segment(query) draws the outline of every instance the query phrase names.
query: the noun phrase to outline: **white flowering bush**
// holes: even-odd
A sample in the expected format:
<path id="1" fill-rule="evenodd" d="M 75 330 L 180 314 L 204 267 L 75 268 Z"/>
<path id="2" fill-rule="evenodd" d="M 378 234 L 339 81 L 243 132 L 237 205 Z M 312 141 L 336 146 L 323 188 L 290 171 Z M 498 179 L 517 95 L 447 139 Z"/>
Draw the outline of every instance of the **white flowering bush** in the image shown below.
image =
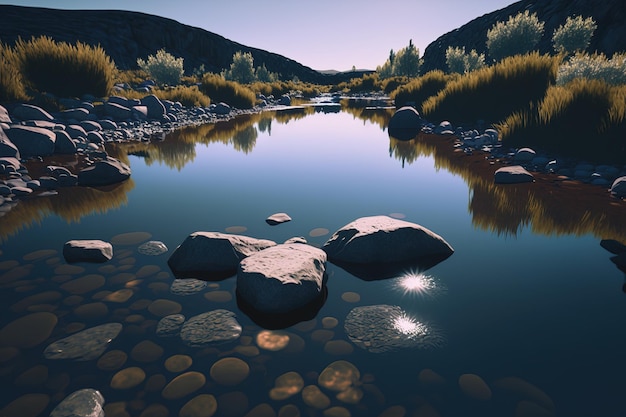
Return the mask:
<path id="1" fill-rule="evenodd" d="M 462 74 L 471 72 L 483 68 L 485 65 L 485 54 L 478 54 L 476 50 L 473 49 L 467 54 L 464 47 L 448 47 L 446 51 L 446 62 L 450 73 L 458 73 Z"/>
<path id="2" fill-rule="evenodd" d="M 251 53 L 247 52 L 243 53 L 239 51 L 233 55 L 233 59 L 229 69 L 222 72 L 222 76 L 227 80 L 234 81 L 245 84 L 256 81 L 256 77 L 254 67 L 254 61 Z"/>
<path id="3" fill-rule="evenodd" d="M 527 10 L 509 18 L 507 22 L 498 22 L 491 27 L 487 33 L 487 47 L 491 58 L 497 61 L 509 56 L 522 55 L 533 51 L 543 35 L 544 31 L 544 23 L 539 21 L 535 13 L 531 14 Z"/>
<path id="4" fill-rule="evenodd" d="M 555 29 L 552 39 L 554 50 L 559 53 L 571 54 L 585 51 L 589 45 L 592 36 L 597 27 L 596 23 L 591 17 L 584 19 L 580 16 L 573 17 L 568 17 L 564 24 Z"/>
<path id="5" fill-rule="evenodd" d="M 610 60 L 603 54 L 596 54 L 592 55 L 581 53 L 577 53 L 560 65 L 557 75 L 556 81 L 557 85 L 563 85 L 577 78 L 593 79 L 600 80 L 612 85 L 626 84 L 626 54 L 615 54 Z"/>
<path id="6" fill-rule="evenodd" d="M 164 50 L 166 49 L 159 49 L 156 54 L 148 56 L 147 60 L 137 59 L 137 64 L 140 69 L 148 73 L 153 80 L 159 84 L 174 86 L 179 84 L 184 73 L 183 62 L 183 58 L 176 58 Z"/>

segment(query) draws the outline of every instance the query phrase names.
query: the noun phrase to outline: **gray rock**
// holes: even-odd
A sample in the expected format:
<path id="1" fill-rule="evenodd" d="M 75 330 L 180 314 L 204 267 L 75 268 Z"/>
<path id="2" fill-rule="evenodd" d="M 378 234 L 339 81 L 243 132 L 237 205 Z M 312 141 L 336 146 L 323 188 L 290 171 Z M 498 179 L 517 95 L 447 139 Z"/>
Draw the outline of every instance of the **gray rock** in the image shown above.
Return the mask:
<path id="1" fill-rule="evenodd" d="M 615 179 L 611 186 L 609 190 L 612 195 L 618 198 L 622 198 L 626 197 L 626 176 L 622 176 Z"/>
<path id="2" fill-rule="evenodd" d="M 288 239 L 283 243 L 287 244 L 294 243 L 306 244 L 308 243 L 305 237 L 300 236 L 296 236 Z"/>
<path id="3" fill-rule="evenodd" d="M 622 253 L 626 253 L 626 245 L 616 240 L 612 239 L 603 239 L 600 243 L 601 247 L 605 249 L 613 254 L 617 255 Z"/>
<path id="4" fill-rule="evenodd" d="M 49 417 L 104 417 L 105 415 L 103 407 L 105 401 L 103 396 L 99 391 L 92 389 L 82 389 L 72 393 L 63 400 L 54 408 Z"/>
<path id="5" fill-rule="evenodd" d="M 440 236 L 420 225 L 386 216 L 373 216 L 360 218 L 344 226 L 334 233 L 322 248 L 328 254 L 329 260 L 335 263 L 366 264 L 382 263 L 383 264 L 425 261 L 424 267 L 428 266 L 431 262 L 436 263 L 450 256 L 454 251 L 450 245 Z"/>
<path id="6" fill-rule="evenodd" d="M 536 156 L 536 152 L 532 149 L 528 148 L 520 148 L 515 154 L 513 159 L 517 162 L 529 162 L 533 160 Z"/>
<path id="7" fill-rule="evenodd" d="M 50 190 L 52 189 L 56 189 L 59 185 L 58 186 L 58 181 L 56 178 L 48 176 L 43 176 L 39 178 L 40 184 L 42 189 Z"/>
<path id="8" fill-rule="evenodd" d="M 175 276 L 183 278 L 213 278 L 218 279 L 227 277 L 235 274 L 240 261 L 253 253 L 277 244 L 273 241 L 253 238 L 247 236 L 228 234 L 217 232 L 205 232 L 199 231 L 189 235 L 181 245 L 176 248 L 168 260 L 168 264 Z"/>
<path id="9" fill-rule="evenodd" d="M 163 118 L 166 113 L 166 109 L 164 105 L 159 98 L 154 95 L 149 95 L 141 99 L 141 105 L 147 107 L 147 118 L 159 120 Z"/>
<path id="10" fill-rule="evenodd" d="M 63 250 L 63 255 L 67 263 L 84 262 L 89 262 L 100 263 L 105 262 L 111 259 L 113 255 L 113 249 L 111 243 L 100 240 L 70 240 L 65 243 Z"/>
<path id="11" fill-rule="evenodd" d="M 73 140 L 81 137 L 84 138 L 87 136 L 87 133 L 83 127 L 79 125 L 68 125 L 65 130 Z"/>
<path id="12" fill-rule="evenodd" d="M 26 158 L 51 155 L 54 153 L 56 136 L 54 132 L 43 128 L 14 125 L 6 132 L 10 140 L 18 149 L 22 158 Z"/>
<path id="13" fill-rule="evenodd" d="M 292 220 L 290 216 L 288 214 L 284 213 L 275 213 L 267 218 L 266 221 L 269 225 L 277 225 L 283 223 L 288 222 Z"/>
<path id="14" fill-rule="evenodd" d="M 148 117 L 148 110 L 147 106 L 133 106 L 131 109 L 132 115 L 135 120 L 145 121 Z"/>
<path id="15" fill-rule="evenodd" d="M 178 336 L 183 325 L 185 321 L 185 316 L 181 314 L 175 314 L 164 317 L 158 322 L 156 332 L 157 336 L 162 337 L 173 337 Z"/>
<path id="16" fill-rule="evenodd" d="M 0 129 L 0 158 L 5 157 L 10 157 L 20 159 L 20 154 L 18 149 L 9 139 L 2 129 Z"/>
<path id="17" fill-rule="evenodd" d="M 55 142 L 55 148 L 54 153 L 59 154 L 75 154 L 77 151 L 76 143 L 72 140 L 69 134 L 65 131 L 54 131 L 56 137 Z"/>
<path id="18" fill-rule="evenodd" d="M 131 174 L 130 168 L 122 162 L 112 157 L 108 157 L 105 159 L 96 161 L 96 162 L 86 168 L 82 169 L 78 174 L 78 184 L 82 186 L 101 186 L 113 184 L 121 182 L 129 178 Z"/>
<path id="19" fill-rule="evenodd" d="M 212 113 L 214 113 L 220 115 L 226 115 L 230 113 L 231 112 L 231 108 L 228 104 L 221 102 L 215 105 L 212 109 Z"/>
<path id="20" fill-rule="evenodd" d="M 73 108 L 66 110 L 62 111 L 59 116 L 63 119 L 70 120 L 74 120 L 79 122 L 89 119 L 89 110 L 82 108 Z"/>
<path id="21" fill-rule="evenodd" d="M 287 94 L 283 94 L 279 99 L 277 104 L 279 105 L 290 106 L 292 101 L 291 102 L 291 97 Z"/>
<path id="22" fill-rule="evenodd" d="M 239 338 L 242 332 L 242 328 L 236 319 L 236 314 L 228 310 L 220 309 L 194 316 L 185 322 L 180 332 L 181 339 L 187 346 L 194 347 L 201 347 L 213 344 L 219 344 L 233 341 Z"/>
<path id="23" fill-rule="evenodd" d="M 133 103 L 133 102 L 128 99 L 124 97 L 118 96 L 110 96 L 107 102 L 112 104 L 116 104 L 125 107 L 129 108 L 136 104 Z"/>
<path id="24" fill-rule="evenodd" d="M 105 113 L 112 118 L 117 121 L 129 120 L 132 116 L 132 112 L 130 108 L 121 105 L 113 102 L 109 102 L 105 103 Z"/>
<path id="25" fill-rule="evenodd" d="M 109 345 L 119 334 L 123 328 L 122 324 L 116 323 L 108 323 L 84 330 L 48 345 L 44 351 L 44 358 L 54 360 L 65 360 L 86 361 L 98 359 Z"/>
<path id="26" fill-rule="evenodd" d="M 96 131 L 100 131 L 102 130 L 102 126 L 97 121 L 91 120 L 85 120 L 80 123 L 80 126 L 87 132 Z"/>
<path id="27" fill-rule="evenodd" d="M 26 104 L 18 104 L 13 110 L 12 115 L 16 118 L 23 121 L 28 120 L 33 120 L 48 121 L 52 122 L 54 119 L 52 115 L 40 107 L 34 105 Z"/>
<path id="28" fill-rule="evenodd" d="M 509 166 L 500 168 L 495 172 L 494 179 L 495 184 L 512 184 L 534 182 L 534 176 L 521 166 L 516 165 L 514 166 Z"/>
<path id="29" fill-rule="evenodd" d="M 87 140 L 89 143 L 93 143 L 99 145 L 100 145 L 104 144 L 104 140 L 102 136 L 99 132 L 93 131 L 91 131 L 87 133 Z"/>
<path id="30" fill-rule="evenodd" d="M 389 121 L 388 130 L 399 129 L 420 129 L 422 124 L 422 118 L 419 113 L 416 109 L 410 106 L 404 106 L 397 110 Z"/>
<path id="31" fill-rule="evenodd" d="M 53 177 L 58 179 L 61 176 L 65 176 L 72 175 L 71 171 L 65 167 L 61 166 L 50 165 L 46 167 L 46 169 Z"/>
<path id="32" fill-rule="evenodd" d="M 11 124 L 12 122 L 11 118 L 10 117 L 6 108 L 1 105 L 0 106 L 0 123 L 4 123 Z"/>
<path id="33" fill-rule="evenodd" d="M 10 168 L 12 171 L 16 171 L 20 169 L 21 168 L 21 164 L 19 160 L 15 157 L 0 157 L 0 167 L 5 167 L 5 170 Z"/>
<path id="34" fill-rule="evenodd" d="M 182 279 L 175 279 L 172 283 L 170 287 L 170 293 L 181 296 L 187 296 L 195 294 L 204 291 L 208 286 L 208 282 L 203 280 L 196 279 L 190 278 L 186 278 Z"/>
<path id="35" fill-rule="evenodd" d="M 436 134 L 441 134 L 444 132 L 449 132 L 453 131 L 454 128 L 452 124 L 448 121 L 441 121 L 439 125 L 435 127 L 434 132 Z"/>
<path id="36" fill-rule="evenodd" d="M 115 121 L 103 119 L 105 120 L 101 120 L 97 123 L 99 123 L 103 130 L 115 130 L 118 128 L 117 124 L 114 122 Z"/>
<path id="37" fill-rule="evenodd" d="M 0 196 L 4 196 L 3 197 L 11 195 L 11 187 L 8 186 L 4 184 L 0 184 Z"/>
<path id="38" fill-rule="evenodd" d="M 277 245 L 255 253 L 242 260 L 237 273 L 237 292 L 239 296 L 258 312 L 270 314 L 278 314 L 287 313 L 298 309 L 319 298 L 322 292 L 323 282 L 325 270 L 326 254 L 323 250 L 307 245 L 295 243 Z"/>
<path id="39" fill-rule="evenodd" d="M 149 241 L 140 245 L 137 250 L 140 253 L 144 255 L 157 256 L 167 252 L 168 250 L 167 246 L 163 242 L 157 241 Z"/>
<path id="40" fill-rule="evenodd" d="M 25 196 L 30 195 L 33 191 L 33 190 L 27 187 L 23 186 L 16 186 L 11 188 L 11 193 L 15 195 L 16 196 Z"/>

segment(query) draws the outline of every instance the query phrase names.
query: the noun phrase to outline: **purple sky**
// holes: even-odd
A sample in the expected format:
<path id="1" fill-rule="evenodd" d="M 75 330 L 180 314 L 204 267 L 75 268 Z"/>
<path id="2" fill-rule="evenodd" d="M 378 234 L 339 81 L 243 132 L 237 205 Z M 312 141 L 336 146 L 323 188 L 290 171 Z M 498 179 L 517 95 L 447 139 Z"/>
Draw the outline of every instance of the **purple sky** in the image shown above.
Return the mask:
<path id="1" fill-rule="evenodd" d="M 280 54 L 297 61 L 316 70 L 350 70 L 353 65 L 358 68 L 374 69 L 385 62 L 391 49 L 398 50 L 408 45 L 411 38 L 422 54 L 426 46 L 440 36 L 482 15 L 505 7 L 515 2 L 511 0 L 427 0 L 360 1 L 354 0 L 228 0 L 179 1 L 165 0 L 122 0 L 92 1 L 68 0 L 20 0 L 0 3 L 18 5 L 67 9 L 109 9 L 138 11 L 174 19 L 182 23 L 202 28 L 242 44 Z"/>

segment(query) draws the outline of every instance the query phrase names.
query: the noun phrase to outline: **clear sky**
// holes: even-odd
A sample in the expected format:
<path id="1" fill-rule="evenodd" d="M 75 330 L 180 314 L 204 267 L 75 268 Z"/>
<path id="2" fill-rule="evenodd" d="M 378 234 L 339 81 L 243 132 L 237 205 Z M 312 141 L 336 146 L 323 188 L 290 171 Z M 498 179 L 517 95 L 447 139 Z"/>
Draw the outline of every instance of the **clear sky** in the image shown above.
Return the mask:
<path id="1" fill-rule="evenodd" d="M 169 0 L 14 0 L 0 3 L 17 5 L 69 9 L 107 9 L 139 11 L 173 19 L 185 24 L 202 28 L 244 45 L 262 49 L 282 55 L 317 70 L 350 70 L 353 65 L 357 68 L 374 69 L 385 62 L 391 49 L 398 50 L 408 45 L 411 38 L 422 54 L 427 45 L 440 36 L 482 15 L 510 5 L 515 0 L 306 0 L 189 0 L 185 1 Z"/>

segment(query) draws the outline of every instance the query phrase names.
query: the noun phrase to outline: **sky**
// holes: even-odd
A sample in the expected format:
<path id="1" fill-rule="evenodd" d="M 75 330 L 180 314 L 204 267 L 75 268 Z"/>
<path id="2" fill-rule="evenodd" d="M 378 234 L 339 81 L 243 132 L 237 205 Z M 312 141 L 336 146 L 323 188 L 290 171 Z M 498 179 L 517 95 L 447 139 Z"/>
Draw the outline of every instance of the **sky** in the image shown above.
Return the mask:
<path id="1" fill-rule="evenodd" d="M 353 66 L 359 69 L 375 69 L 386 61 L 392 48 L 395 52 L 407 46 L 411 39 L 422 55 L 427 45 L 442 35 L 482 15 L 506 7 L 516 1 L 512 0 L 379 0 L 204 0 L 193 1 L 157 0 L 110 0 L 104 1 L 56 0 L 17 0 L 0 3 L 16 5 L 65 9 L 108 9 L 137 11 L 169 18 L 188 25 L 204 29 L 241 44 L 279 54 L 317 70 L 350 70 Z"/>

